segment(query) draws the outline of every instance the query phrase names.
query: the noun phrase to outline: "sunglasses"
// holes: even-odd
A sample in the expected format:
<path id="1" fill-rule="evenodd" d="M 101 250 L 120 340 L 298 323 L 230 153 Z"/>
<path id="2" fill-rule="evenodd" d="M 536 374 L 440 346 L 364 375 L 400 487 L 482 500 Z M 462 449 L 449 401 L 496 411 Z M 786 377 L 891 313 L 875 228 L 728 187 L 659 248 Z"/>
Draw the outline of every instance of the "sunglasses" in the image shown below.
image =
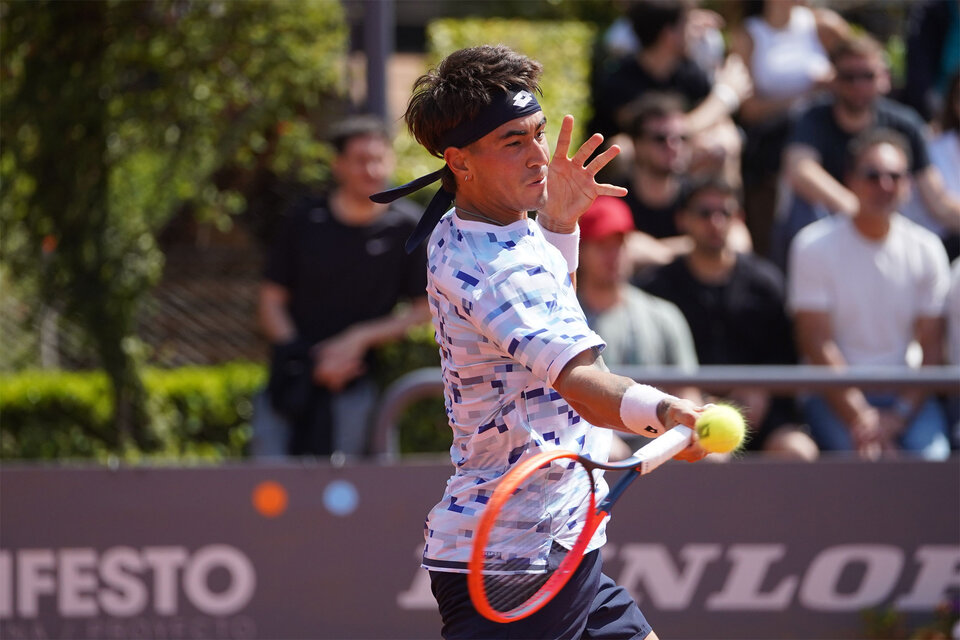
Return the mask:
<path id="1" fill-rule="evenodd" d="M 854 72 L 841 72 L 843 71 L 837 73 L 837 78 L 840 82 L 847 83 L 853 83 L 858 81 L 869 82 L 875 81 L 877 77 L 877 73 L 872 71 Z"/>
<path id="2" fill-rule="evenodd" d="M 647 140 L 663 145 L 664 145 L 670 142 L 680 144 L 689 142 L 689 136 L 684 134 L 676 135 L 670 135 L 662 133 L 644 133 L 642 137 Z"/>
<path id="3" fill-rule="evenodd" d="M 902 172 L 890 172 L 880 171 L 876 169 L 865 169 L 859 173 L 860 177 L 874 184 L 879 184 L 885 178 L 896 184 L 906 178 L 906 173 Z"/>

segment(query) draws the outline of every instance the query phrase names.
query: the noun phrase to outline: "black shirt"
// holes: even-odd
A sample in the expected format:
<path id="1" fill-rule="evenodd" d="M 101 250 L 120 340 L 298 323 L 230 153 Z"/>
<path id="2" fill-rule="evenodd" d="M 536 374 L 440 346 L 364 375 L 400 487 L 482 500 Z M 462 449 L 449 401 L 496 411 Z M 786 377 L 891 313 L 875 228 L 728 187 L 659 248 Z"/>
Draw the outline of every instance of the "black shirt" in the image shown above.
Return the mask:
<path id="1" fill-rule="evenodd" d="M 680 235 L 676 225 L 675 214 L 680 205 L 680 196 L 683 190 L 679 189 L 676 197 L 668 204 L 658 207 L 649 205 L 641 201 L 635 194 L 635 189 L 627 185 L 628 193 L 624 198 L 624 202 L 630 207 L 636 229 L 658 239 L 667 238 Z"/>
<path id="2" fill-rule="evenodd" d="M 852 134 L 840 128 L 834 117 L 832 96 L 812 105 L 798 117 L 787 144 L 802 144 L 813 148 L 819 153 L 821 166 L 835 179 L 842 182 L 848 165 L 848 145 L 860 132 Z M 911 172 L 916 173 L 926 168 L 930 163 L 924 133 L 924 124 L 916 113 L 910 108 L 881 97 L 876 100 L 874 107 L 874 122 L 871 128 L 886 128 L 899 132 L 907 138 L 912 153 Z"/>
<path id="3" fill-rule="evenodd" d="M 621 108 L 642 96 L 649 91 L 678 94 L 686 101 L 688 110 L 694 108 L 710 94 L 712 84 L 706 73 L 696 63 L 684 58 L 666 78 L 656 78 L 641 67 L 636 57 L 631 55 L 620 60 L 610 73 L 599 80 L 597 90 L 592 97 L 595 117 L 593 124 L 595 129 L 607 137 L 620 132 L 627 123 L 618 123 L 616 115 Z"/>
<path id="4" fill-rule="evenodd" d="M 400 300 L 425 296 L 426 262 L 424 244 L 409 256 L 404 249 L 404 243 L 414 228 L 421 212 L 413 203 L 400 199 L 369 226 L 351 226 L 343 224 L 332 215 L 326 198 L 313 196 L 302 199 L 292 207 L 267 260 L 265 278 L 288 289 L 290 293 L 289 310 L 300 337 L 312 343 L 325 339 L 358 322 L 388 315 Z"/>
<path id="5" fill-rule="evenodd" d="M 783 277 L 772 263 L 751 254 L 740 254 L 727 282 L 716 285 L 702 283 L 692 275 L 683 257 L 652 272 L 639 286 L 654 295 L 667 299 L 678 306 L 688 321 L 700 363 L 706 365 L 745 365 L 790 364 L 795 362 L 791 325 L 784 306 L 785 292 Z"/>

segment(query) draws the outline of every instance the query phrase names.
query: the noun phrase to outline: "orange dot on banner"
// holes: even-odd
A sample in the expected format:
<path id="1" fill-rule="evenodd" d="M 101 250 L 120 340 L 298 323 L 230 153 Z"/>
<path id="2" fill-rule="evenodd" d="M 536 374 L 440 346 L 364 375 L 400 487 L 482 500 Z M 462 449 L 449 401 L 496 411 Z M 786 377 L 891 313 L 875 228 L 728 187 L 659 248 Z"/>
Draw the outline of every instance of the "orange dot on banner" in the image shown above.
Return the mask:
<path id="1" fill-rule="evenodd" d="M 269 518 L 274 518 L 284 513 L 287 507 L 288 501 L 288 495 L 286 489 L 279 483 L 272 481 L 263 481 L 254 488 L 252 495 L 252 503 L 256 510 L 263 516 Z"/>

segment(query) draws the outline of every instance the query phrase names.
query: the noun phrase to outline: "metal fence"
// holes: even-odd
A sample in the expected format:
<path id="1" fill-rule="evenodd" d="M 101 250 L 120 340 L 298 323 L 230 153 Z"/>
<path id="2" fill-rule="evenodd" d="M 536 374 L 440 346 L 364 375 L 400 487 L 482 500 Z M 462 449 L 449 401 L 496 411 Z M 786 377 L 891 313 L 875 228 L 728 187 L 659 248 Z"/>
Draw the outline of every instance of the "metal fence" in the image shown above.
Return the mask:
<path id="1" fill-rule="evenodd" d="M 866 390 L 891 390 L 924 389 L 931 392 L 960 395 L 960 366 L 925 367 L 914 369 L 903 367 L 850 367 L 841 371 L 823 366 L 802 365 L 790 366 L 704 366 L 695 369 L 633 366 L 616 368 L 614 372 L 657 387 L 692 386 L 709 392 L 747 387 L 766 390 L 776 394 L 791 395 L 852 385 Z M 404 410 L 416 400 L 442 395 L 443 388 L 441 368 L 423 368 L 411 372 L 396 380 L 384 393 L 376 416 L 372 445 L 373 453 L 388 461 L 399 457 L 397 423 Z"/>

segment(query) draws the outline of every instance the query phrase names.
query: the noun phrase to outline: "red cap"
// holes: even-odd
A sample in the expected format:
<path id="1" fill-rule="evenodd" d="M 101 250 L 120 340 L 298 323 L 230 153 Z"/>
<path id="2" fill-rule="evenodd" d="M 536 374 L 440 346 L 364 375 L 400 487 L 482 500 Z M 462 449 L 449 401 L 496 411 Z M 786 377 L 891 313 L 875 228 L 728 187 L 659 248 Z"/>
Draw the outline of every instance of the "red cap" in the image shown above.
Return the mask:
<path id="1" fill-rule="evenodd" d="M 598 196 L 590 207 L 579 220 L 581 240 L 601 239 L 615 233 L 626 233 L 635 229 L 632 214 L 627 204 L 620 198 L 609 196 Z"/>

